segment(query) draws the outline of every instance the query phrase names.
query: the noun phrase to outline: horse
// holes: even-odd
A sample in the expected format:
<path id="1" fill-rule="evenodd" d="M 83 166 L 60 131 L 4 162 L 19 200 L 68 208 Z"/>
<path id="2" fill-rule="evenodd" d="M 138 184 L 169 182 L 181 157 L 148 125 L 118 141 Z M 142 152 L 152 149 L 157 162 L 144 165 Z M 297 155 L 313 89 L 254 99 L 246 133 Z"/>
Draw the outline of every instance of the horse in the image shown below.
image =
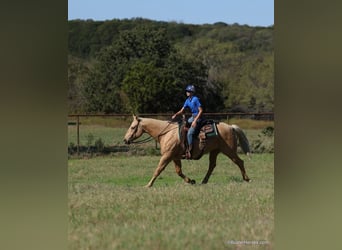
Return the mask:
<path id="1" fill-rule="evenodd" d="M 184 153 L 184 148 L 179 137 L 179 126 L 177 122 L 168 121 L 149 118 L 144 118 L 133 115 L 133 120 L 124 137 L 124 143 L 127 144 L 134 143 L 134 141 L 145 133 L 149 134 L 152 137 L 159 142 L 160 146 L 161 157 L 158 165 L 154 172 L 152 177 L 145 187 L 151 187 L 157 178 L 170 162 L 173 161 L 176 173 L 187 183 L 194 184 L 197 182 L 189 178 L 183 174 L 181 160 Z M 244 181 L 250 182 L 250 180 L 246 173 L 244 166 L 244 161 L 238 156 L 237 152 L 238 140 L 244 153 L 248 154 L 250 153 L 249 142 L 243 131 L 236 125 L 229 125 L 220 121 L 217 125 L 216 123 L 218 135 L 214 137 L 207 138 L 204 152 L 200 150 L 199 146 L 198 139 L 194 138 L 192 155 L 196 160 L 196 156 L 200 156 L 209 152 L 209 168 L 201 184 L 206 184 L 208 181 L 216 165 L 217 156 L 220 152 L 228 157 L 239 167 Z"/>

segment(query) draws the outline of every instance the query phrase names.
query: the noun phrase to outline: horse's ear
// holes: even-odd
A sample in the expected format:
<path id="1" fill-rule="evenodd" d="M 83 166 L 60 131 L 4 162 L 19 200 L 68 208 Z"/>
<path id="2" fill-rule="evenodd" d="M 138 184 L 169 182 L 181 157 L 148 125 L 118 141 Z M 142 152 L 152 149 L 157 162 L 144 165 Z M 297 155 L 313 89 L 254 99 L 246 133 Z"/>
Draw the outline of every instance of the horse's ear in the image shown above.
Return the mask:
<path id="1" fill-rule="evenodd" d="M 133 114 L 133 119 L 136 120 L 140 121 L 140 119 L 137 115 Z"/>

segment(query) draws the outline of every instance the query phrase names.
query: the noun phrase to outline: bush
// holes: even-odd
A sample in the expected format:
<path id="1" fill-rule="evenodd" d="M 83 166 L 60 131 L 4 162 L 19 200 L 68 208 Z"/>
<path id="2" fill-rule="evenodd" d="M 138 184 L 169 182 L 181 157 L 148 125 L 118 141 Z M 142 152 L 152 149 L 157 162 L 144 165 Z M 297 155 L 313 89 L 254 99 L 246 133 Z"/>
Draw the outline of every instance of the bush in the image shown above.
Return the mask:
<path id="1" fill-rule="evenodd" d="M 68 152 L 69 154 L 73 154 L 74 153 L 75 143 L 71 142 L 69 143 Z"/>
<path id="2" fill-rule="evenodd" d="M 252 141 L 251 146 L 251 151 L 254 153 L 274 153 L 274 128 L 270 126 L 265 128 L 264 128 L 258 136 L 258 139 Z"/>
<path id="3" fill-rule="evenodd" d="M 98 138 L 95 142 L 96 153 L 97 152 L 103 152 L 104 150 L 104 143 L 101 138 Z"/>
<path id="4" fill-rule="evenodd" d="M 94 135 L 91 133 L 89 133 L 86 138 L 87 139 L 87 143 L 88 151 L 89 152 L 94 139 Z"/>

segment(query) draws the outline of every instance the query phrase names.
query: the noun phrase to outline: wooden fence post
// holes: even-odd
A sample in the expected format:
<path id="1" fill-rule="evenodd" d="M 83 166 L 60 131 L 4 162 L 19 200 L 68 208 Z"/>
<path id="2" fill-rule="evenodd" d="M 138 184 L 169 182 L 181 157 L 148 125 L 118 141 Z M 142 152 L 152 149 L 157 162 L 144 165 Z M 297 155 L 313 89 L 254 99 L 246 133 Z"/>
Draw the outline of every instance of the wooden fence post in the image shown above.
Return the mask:
<path id="1" fill-rule="evenodd" d="M 79 137 L 79 114 L 77 117 L 77 155 L 79 155 L 79 146 L 80 142 Z"/>

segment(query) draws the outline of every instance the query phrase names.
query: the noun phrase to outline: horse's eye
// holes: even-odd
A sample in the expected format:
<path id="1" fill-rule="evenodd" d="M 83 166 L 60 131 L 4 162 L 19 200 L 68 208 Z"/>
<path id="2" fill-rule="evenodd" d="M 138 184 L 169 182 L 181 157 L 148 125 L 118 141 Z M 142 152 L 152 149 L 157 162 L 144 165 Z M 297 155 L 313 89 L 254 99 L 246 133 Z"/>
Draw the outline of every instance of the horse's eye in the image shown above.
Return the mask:
<path id="1" fill-rule="evenodd" d="M 135 126 L 131 127 L 131 129 L 133 130 L 137 127 Z"/>

